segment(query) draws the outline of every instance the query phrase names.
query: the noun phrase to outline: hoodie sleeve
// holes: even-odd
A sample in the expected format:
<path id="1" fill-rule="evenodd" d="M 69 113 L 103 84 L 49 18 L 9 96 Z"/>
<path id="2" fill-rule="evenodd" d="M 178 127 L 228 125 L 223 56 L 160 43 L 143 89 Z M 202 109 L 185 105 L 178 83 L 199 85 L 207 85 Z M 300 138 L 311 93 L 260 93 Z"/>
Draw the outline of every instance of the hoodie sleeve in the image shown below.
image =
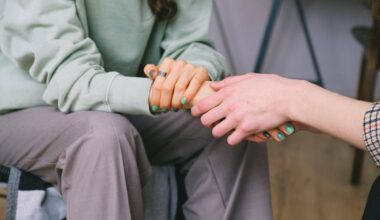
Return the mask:
<path id="1" fill-rule="evenodd" d="M 43 100 L 51 105 L 57 106 L 60 111 L 66 112 L 82 110 L 91 110 L 110 111 L 131 114 L 143 114 L 150 115 L 148 100 L 151 82 L 148 78 L 127 77 L 115 72 L 108 72 L 103 69 L 101 56 L 95 44 L 85 33 L 78 17 L 74 0 L 7 0 L 3 7 L 3 15 L 0 19 L 0 47 L 3 54 L 16 65 L 28 73 L 34 80 L 46 84 L 46 88 L 43 94 Z"/>
<path id="2" fill-rule="evenodd" d="M 224 58 L 214 48 L 208 36 L 210 20 L 212 13 L 212 0 L 177 0 L 178 10 L 177 16 L 167 24 L 167 26 L 164 39 L 161 45 L 165 52 L 163 57 L 171 57 L 175 59 L 181 59 L 198 66 L 204 67 L 209 70 L 209 75 L 212 80 L 219 80 L 225 77 L 229 71 Z"/>

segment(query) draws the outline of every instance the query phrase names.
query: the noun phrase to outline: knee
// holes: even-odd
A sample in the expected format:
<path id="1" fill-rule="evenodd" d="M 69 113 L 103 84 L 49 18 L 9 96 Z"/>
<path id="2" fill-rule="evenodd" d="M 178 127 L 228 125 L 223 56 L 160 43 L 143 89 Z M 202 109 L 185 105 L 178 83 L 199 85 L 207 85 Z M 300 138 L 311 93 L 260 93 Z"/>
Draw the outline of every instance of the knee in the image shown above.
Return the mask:
<path id="1" fill-rule="evenodd" d="M 132 153 L 135 152 L 136 144 L 136 139 L 139 139 L 138 133 L 134 127 L 127 118 L 121 115 L 111 113 L 99 112 L 78 112 L 79 123 L 84 129 L 82 130 L 83 134 L 82 137 L 86 146 L 82 146 L 86 152 L 90 151 L 90 154 L 105 155 L 117 155 L 122 152 L 131 151 Z"/>

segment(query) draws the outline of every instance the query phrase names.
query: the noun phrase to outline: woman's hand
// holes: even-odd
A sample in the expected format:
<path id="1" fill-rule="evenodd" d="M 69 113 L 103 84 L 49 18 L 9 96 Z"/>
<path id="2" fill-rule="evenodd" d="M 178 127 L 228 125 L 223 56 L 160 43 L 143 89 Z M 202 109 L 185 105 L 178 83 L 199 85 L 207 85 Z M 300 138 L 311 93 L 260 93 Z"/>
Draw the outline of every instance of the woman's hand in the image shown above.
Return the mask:
<path id="1" fill-rule="evenodd" d="M 298 81 L 284 78 L 275 75 L 263 74 L 248 74 L 241 76 L 231 77 L 219 82 L 210 84 L 218 92 L 200 101 L 192 109 L 193 116 L 198 116 L 202 115 L 201 120 L 204 125 L 210 127 L 215 123 L 219 123 L 213 129 L 213 136 L 220 137 L 230 133 L 228 139 L 229 144 L 235 145 L 246 138 L 257 142 L 266 140 L 270 136 L 278 141 L 282 141 L 285 137 L 285 135 L 294 133 L 295 129 L 293 125 L 286 122 L 293 121 L 290 116 L 289 102 L 297 96 L 298 91 L 296 86 Z M 267 134 L 263 132 L 270 130 Z M 277 127 L 280 129 L 271 130 Z M 252 136 L 254 134 L 258 135 Z"/>
<path id="2" fill-rule="evenodd" d="M 294 133 L 295 131 L 294 126 L 290 123 L 286 123 L 288 124 L 283 125 L 278 128 L 273 129 L 258 134 L 254 134 L 246 138 L 248 140 L 261 143 L 266 141 L 269 139 L 273 139 L 277 141 L 284 141 L 285 137 Z M 215 90 L 211 86 L 211 81 L 205 81 L 201 86 L 192 100 L 192 101 L 181 107 L 181 108 L 188 109 L 199 102 L 201 100 L 215 93 Z M 145 73 L 150 79 L 155 80 L 160 80 L 161 82 L 155 84 L 158 85 L 165 79 L 163 78 L 165 77 L 159 76 L 159 67 L 152 65 L 147 65 L 145 68 Z M 237 78 L 233 81 L 235 82 L 245 79 L 243 78 Z M 170 59 L 165 62 L 170 62 L 171 65 L 174 65 Z M 151 93 L 151 97 L 155 97 L 153 93 Z M 214 123 L 213 126 L 217 125 L 217 123 Z M 226 83 L 227 82 L 231 79 L 227 79 Z M 163 63 L 164 67 L 165 69 L 165 63 Z"/>
<path id="3" fill-rule="evenodd" d="M 159 111 L 166 112 L 171 109 L 176 110 L 185 108 L 192 101 L 204 82 L 209 80 L 208 71 L 202 67 L 197 67 L 182 60 L 175 60 L 168 58 L 166 58 L 159 67 L 152 65 L 147 65 L 144 69 L 145 74 L 154 81 L 151 90 L 150 100 L 149 101 L 153 112 L 157 112 Z"/>
<path id="4" fill-rule="evenodd" d="M 272 139 L 278 142 L 280 142 L 284 141 L 287 137 L 288 136 L 295 134 L 296 130 L 301 130 L 301 126 L 299 123 L 293 122 L 288 122 L 276 128 L 262 132 L 255 134 L 249 136 L 245 138 L 247 140 L 258 143 L 262 143 Z"/>

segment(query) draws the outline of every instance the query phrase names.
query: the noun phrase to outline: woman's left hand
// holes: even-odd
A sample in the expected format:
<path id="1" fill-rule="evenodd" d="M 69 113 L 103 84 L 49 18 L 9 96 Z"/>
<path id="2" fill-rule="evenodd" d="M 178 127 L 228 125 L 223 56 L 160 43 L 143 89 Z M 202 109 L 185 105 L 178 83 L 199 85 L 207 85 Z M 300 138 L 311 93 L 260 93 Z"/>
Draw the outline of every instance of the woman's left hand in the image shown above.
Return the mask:
<path id="1" fill-rule="evenodd" d="M 204 82 L 209 80 L 208 70 L 202 67 L 197 67 L 182 60 L 175 60 L 168 58 L 166 58 L 159 67 L 152 65 L 146 65 L 144 69 L 145 74 L 154 81 L 151 92 L 150 103 L 153 103 L 152 109 L 159 109 L 163 112 L 166 112 L 171 109 L 177 110 L 182 109 L 191 102 Z"/>

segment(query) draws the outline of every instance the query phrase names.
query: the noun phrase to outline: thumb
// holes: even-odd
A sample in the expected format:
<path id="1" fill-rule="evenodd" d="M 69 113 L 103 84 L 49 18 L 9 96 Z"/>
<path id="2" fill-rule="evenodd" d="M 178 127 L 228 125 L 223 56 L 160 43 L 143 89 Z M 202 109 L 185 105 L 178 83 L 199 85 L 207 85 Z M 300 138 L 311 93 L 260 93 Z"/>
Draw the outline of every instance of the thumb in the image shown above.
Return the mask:
<path id="1" fill-rule="evenodd" d="M 152 64 L 147 64 L 144 68 L 144 74 L 149 78 L 154 81 L 157 76 L 158 71 L 158 67 Z"/>

